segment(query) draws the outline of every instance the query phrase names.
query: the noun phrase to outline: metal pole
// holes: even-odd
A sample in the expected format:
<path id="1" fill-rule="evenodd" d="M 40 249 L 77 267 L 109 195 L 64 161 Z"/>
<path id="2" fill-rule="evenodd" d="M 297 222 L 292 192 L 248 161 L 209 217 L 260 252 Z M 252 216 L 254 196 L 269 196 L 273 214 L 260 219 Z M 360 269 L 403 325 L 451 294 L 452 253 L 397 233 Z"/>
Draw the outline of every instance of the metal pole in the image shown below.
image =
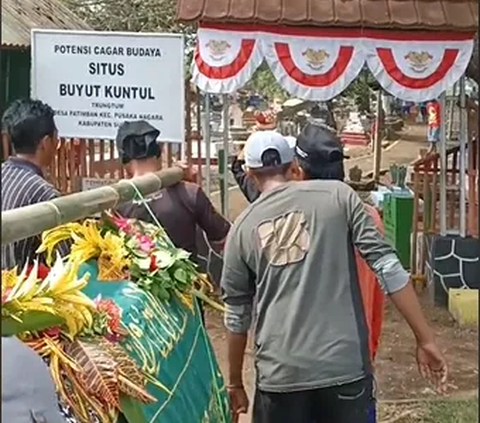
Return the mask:
<path id="1" fill-rule="evenodd" d="M 38 235 L 47 230 L 66 223 L 83 219 L 112 208 L 136 198 L 137 190 L 143 195 L 148 195 L 156 192 L 162 188 L 171 186 L 179 182 L 183 176 L 182 168 L 174 167 L 129 180 L 124 180 L 112 185 L 57 198 L 53 200 L 3 212 L 1 216 L 1 241 L 2 245 L 28 238 Z"/>
<path id="2" fill-rule="evenodd" d="M 229 123 L 229 99 L 228 94 L 224 94 L 223 97 L 223 147 L 224 155 L 223 166 L 224 188 L 224 199 L 223 203 L 224 207 L 224 210 L 222 210 L 223 215 L 228 218 L 229 212 L 229 186 L 228 182 L 229 162 Z"/>
<path id="3" fill-rule="evenodd" d="M 447 128 L 446 128 L 448 112 L 446 106 L 446 95 L 444 92 L 440 98 L 440 111 L 441 115 L 440 136 L 440 170 L 439 174 L 440 204 L 439 210 L 440 218 L 440 236 L 446 236 L 447 232 L 447 151 L 446 140 Z"/>
<path id="4" fill-rule="evenodd" d="M 382 121 L 382 111 L 383 113 L 382 104 L 382 92 L 380 88 L 377 94 L 376 117 L 376 126 L 374 134 L 373 147 L 374 151 L 374 162 L 373 175 L 374 181 L 378 183 L 380 179 L 381 164 L 382 152 L 381 125 Z"/>
<path id="5" fill-rule="evenodd" d="M 211 145 L 210 110 L 210 97 L 208 93 L 204 93 L 204 100 L 205 101 L 204 108 L 204 136 L 206 156 L 206 173 L 205 177 L 206 185 L 206 192 L 209 197 L 211 193 Z"/>
<path id="6" fill-rule="evenodd" d="M 465 238 L 466 234 L 466 172 L 467 150 L 468 135 L 467 130 L 466 97 L 465 87 L 466 79 L 463 75 L 460 80 L 460 95 L 459 130 L 459 140 L 460 144 L 459 157 L 459 171 L 460 177 L 459 181 L 460 197 L 460 236 Z"/>

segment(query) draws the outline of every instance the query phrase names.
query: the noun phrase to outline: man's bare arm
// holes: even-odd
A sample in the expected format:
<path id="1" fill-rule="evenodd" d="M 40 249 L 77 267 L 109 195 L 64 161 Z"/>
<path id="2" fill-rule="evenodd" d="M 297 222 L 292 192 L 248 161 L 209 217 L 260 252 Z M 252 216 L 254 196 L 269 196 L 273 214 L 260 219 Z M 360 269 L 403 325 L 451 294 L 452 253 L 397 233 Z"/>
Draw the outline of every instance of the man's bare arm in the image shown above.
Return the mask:
<path id="1" fill-rule="evenodd" d="M 232 388 L 243 388 L 243 366 L 248 334 L 236 333 L 228 331 L 227 334 L 228 356 L 228 364 L 229 362 L 227 387 Z"/>
<path id="2" fill-rule="evenodd" d="M 409 282 L 404 288 L 390 295 L 390 299 L 409 325 L 418 343 L 423 345 L 434 342 L 434 334 L 427 322 L 422 311 L 417 295 L 411 282 Z"/>

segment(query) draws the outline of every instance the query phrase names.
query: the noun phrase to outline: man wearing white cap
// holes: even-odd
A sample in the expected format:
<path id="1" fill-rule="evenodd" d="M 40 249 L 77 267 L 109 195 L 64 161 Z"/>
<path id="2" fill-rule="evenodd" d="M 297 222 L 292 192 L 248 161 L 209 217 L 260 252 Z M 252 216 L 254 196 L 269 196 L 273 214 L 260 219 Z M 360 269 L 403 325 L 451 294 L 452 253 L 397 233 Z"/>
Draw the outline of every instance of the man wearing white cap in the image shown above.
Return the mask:
<path id="1" fill-rule="evenodd" d="M 445 360 L 435 344 L 433 333 L 424 318 L 407 272 L 403 269 L 393 249 L 385 242 L 357 194 L 347 184 L 334 180 L 315 180 L 289 183 L 297 170 L 293 151 L 284 137 L 275 132 L 266 131 L 253 134 L 245 147 L 245 158 L 248 171 L 261 192 L 261 196 L 241 214 L 230 231 L 227 241 L 221 285 L 226 306 L 225 323 L 228 330 L 229 368 L 227 375 L 227 387 L 235 420 L 248 409 L 248 400 L 243 385 L 242 370 L 248 330 L 255 315 L 256 390 L 253 411 L 253 423 L 367 423 L 373 399 L 373 379 L 368 347 L 368 333 L 355 264 L 355 247 L 375 273 L 379 281 L 411 328 L 417 340 L 417 362 L 422 373 L 444 388 L 447 375 Z"/>
<path id="2" fill-rule="evenodd" d="M 260 192 L 253 180 L 247 173 L 245 169 L 244 151 L 242 151 L 238 157 L 234 157 L 231 167 L 231 170 L 238 185 L 240 189 L 246 198 L 249 203 L 253 202 L 260 196 Z M 296 138 L 292 136 L 285 136 L 285 138 L 292 149 L 292 151 L 295 147 L 296 142 Z M 252 139 L 256 139 L 258 137 L 251 137 Z"/>

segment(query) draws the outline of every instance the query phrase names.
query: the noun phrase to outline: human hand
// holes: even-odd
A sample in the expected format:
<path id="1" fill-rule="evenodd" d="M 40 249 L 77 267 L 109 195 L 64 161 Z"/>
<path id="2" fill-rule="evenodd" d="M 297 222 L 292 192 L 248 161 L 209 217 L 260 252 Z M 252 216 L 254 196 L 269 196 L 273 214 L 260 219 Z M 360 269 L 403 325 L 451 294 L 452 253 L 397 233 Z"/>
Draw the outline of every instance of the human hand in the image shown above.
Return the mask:
<path id="1" fill-rule="evenodd" d="M 447 387 L 448 367 L 445 359 L 438 347 L 433 341 L 425 344 L 418 343 L 417 348 L 416 357 L 419 370 L 422 377 L 432 383 L 440 393 L 445 393 Z"/>
<path id="2" fill-rule="evenodd" d="M 245 159 L 245 151 L 244 146 L 242 146 L 237 156 L 237 160 L 244 161 Z"/>
<path id="3" fill-rule="evenodd" d="M 227 390 L 230 400 L 230 407 L 233 419 L 231 423 L 237 423 L 239 419 L 239 414 L 245 414 L 248 412 L 249 402 L 248 397 L 243 386 L 241 387 L 228 387 Z"/>
<path id="4" fill-rule="evenodd" d="M 185 163 L 184 161 L 176 161 L 175 166 L 179 167 L 183 170 L 184 174 L 183 179 L 184 181 L 196 183 L 197 181 L 197 177 L 198 173 L 196 168 L 194 168 L 191 164 L 189 167 L 188 163 Z"/>

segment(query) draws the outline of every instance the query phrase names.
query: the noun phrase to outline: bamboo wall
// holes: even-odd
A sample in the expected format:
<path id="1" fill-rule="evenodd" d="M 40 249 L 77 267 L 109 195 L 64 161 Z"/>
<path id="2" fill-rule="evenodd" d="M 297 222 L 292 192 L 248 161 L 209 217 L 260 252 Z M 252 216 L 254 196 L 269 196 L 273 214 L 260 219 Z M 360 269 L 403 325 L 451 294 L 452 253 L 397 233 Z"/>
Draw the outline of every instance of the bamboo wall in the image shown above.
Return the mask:
<path id="1" fill-rule="evenodd" d="M 71 140 L 61 139 L 57 153 L 53 163 L 47 171 L 47 178 L 62 194 L 78 192 L 82 190 L 82 178 L 116 179 L 117 180 L 127 177 L 126 171 L 116 154 L 115 142 L 110 140 L 91 140 L 77 139 Z M 165 144 L 163 153 L 160 162 L 161 167 L 170 167 L 174 161 L 180 159 L 180 154 L 174 154 L 172 144 Z"/>

